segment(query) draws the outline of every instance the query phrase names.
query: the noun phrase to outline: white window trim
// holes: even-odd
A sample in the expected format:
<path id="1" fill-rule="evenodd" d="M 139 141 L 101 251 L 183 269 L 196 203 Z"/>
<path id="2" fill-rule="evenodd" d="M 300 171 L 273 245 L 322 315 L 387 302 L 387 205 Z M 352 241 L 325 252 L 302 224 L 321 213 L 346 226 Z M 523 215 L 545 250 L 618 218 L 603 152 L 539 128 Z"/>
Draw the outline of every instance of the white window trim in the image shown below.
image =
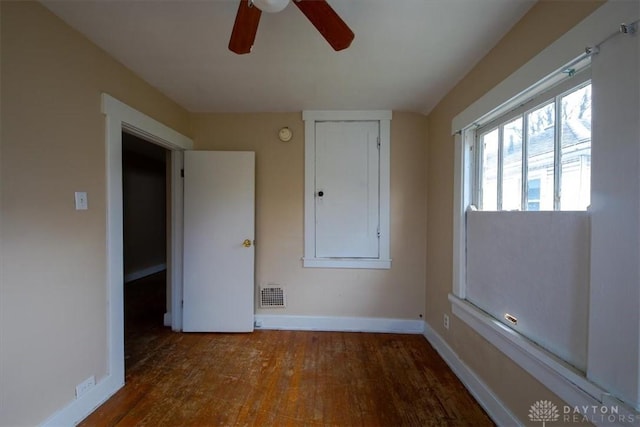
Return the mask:
<path id="1" fill-rule="evenodd" d="M 636 14 L 637 6 L 629 2 L 609 1 L 544 50 L 530 61 L 452 119 L 452 133 L 455 137 L 454 159 L 453 254 L 453 293 L 449 295 L 452 312 L 484 338 L 499 349 L 522 368 L 570 405 L 574 406 L 612 403 L 619 406 L 621 413 L 639 414 L 634 409 L 613 397 L 582 373 L 562 364 L 554 355 L 540 348 L 516 332 L 505 332 L 505 326 L 473 305 L 466 301 L 466 241 L 465 220 L 467 208 L 472 204 L 469 180 L 476 172 L 467 152 L 473 145 L 475 137 L 475 128 L 489 122 L 485 117 L 496 117 L 526 101 L 526 92 L 533 88 L 538 93 L 556 84 L 558 80 L 548 77 L 568 68 L 569 63 L 574 68 L 585 55 L 576 58 L 576 53 L 584 51 L 586 42 L 603 40 L 611 35 L 612 29 Z"/>
<path id="2" fill-rule="evenodd" d="M 480 210 L 485 210 L 482 204 L 482 166 L 483 150 L 479 138 L 497 129 L 501 129 L 505 124 L 518 118 L 522 118 L 523 134 L 523 152 L 527 149 L 524 136 L 526 132 L 527 114 L 550 103 L 554 104 L 556 116 L 554 120 L 555 134 L 554 132 L 555 142 L 554 152 L 556 156 L 560 147 L 560 129 L 562 125 L 559 118 L 561 101 L 562 97 L 591 84 L 590 57 L 580 61 L 581 69 L 570 77 L 562 76 L 562 73 L 558 73 L 562 79 L 547 79 L 556 83 L 552 88 L 547 87 L 534 89 L 532 97 L 526 97 L 526 103 L 518 102 L 519 106 L 506 112 L 500 111 L 499 115 L 490 114 L 480 127 L 472 127 L 474 142 L 474 163 L 476 167 L 476 175 L 473 175 L 472 203 Z M 559 195 L 560 187 L 560 170 L 559 157 L 554 157 L 554 205 L 552 210 L 542 210 L 548 212 L 561 211 Z M 529 179 L 522 179 L 522 205 L 520 211 L 527 211 L 525 203 L 526 197 L 526 184 Z M 501 205 L 502 185 L 498 178 L 498 211 L 504 211 Z M 526 170 L 528 158 L 522 162 L 524 176 L 528 176 Z M 498 161 L 500 169 L 501 158 L 499 155 Z"/>
<path id="3" fill-rule="evenodd" d="M 305 124 L 305 176 L 304 229 L 304 248 L 303 267 L 332 268 L 391 269 L 390 248 L 390 123 L 392 116 L 392 112 L 388 110 L 375 110 L 373 111 L 303 111 L 303 120 Z M 379 178 L 380 182 L 379 217 L 380 223 L 379 258 L 373 259 L 347 258 L 315 258 L 315 216 L 314 212 L 315 196 L 315 123 L 325 121 L 378 121 L 380 125 L 380 165 Z"/>

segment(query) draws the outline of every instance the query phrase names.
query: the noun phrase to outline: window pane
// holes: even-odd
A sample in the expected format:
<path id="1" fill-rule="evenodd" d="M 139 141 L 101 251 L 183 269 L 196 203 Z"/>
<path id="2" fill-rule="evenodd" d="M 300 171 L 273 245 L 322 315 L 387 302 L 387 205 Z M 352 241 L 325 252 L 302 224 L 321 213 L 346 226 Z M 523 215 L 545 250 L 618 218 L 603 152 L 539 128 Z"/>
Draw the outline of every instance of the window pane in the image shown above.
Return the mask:
<path id="1" fill-rule="evenodd" d="M 498 155 L 498 145 L 499 133 L 497 128 L 495 130 L 486 134 L 481 137 L 482 151 L 482 191 L 481 210 L 497 210 L 497 195 Z"/>
<path id="2" fill-rule="evenodd" d="M 527 114 L 528 124 L 527 129 L 528 191 L 528 201 L 527 210 L 554 210 L 554 175 L 555 105 L 553 101 Z"/>
<path id="3" fill-rule="evenodd" d="M 521 210 L 522 180 L 522 135 L 523 119 L 520 117 L 504 125 L 502 146 L 503 156 L 502 189 L 502 210 Z"/>
<path id="4" fill-rule="evenodd" d="M 560 205 L 561 210 L 586 210 L 590 203 L 591 136 L 591 84 L 562 97 L 561 102 L 561 117 L 562 121 L 561 134 L 561 175 L 560 192 L 561 196 Z"/>
<path id="5" fill-rule="evenodd" d="M 540 185 L 541 181 L 538 177 L 537 179 L 529 179 L 527 189 L 527 210 L 532 211 L 536 211 L 540 210 Z"/>

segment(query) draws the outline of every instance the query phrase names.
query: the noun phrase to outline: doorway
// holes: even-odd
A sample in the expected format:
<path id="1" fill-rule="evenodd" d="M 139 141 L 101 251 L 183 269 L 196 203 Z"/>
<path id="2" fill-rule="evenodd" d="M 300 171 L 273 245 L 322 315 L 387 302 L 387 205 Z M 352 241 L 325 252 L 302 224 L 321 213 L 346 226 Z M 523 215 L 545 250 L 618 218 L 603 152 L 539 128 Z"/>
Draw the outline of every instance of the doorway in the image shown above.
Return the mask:
<path id="1" fill-rule="evenodd" d="M 108 374 L 96 385 L 95 392 L 87 394 L 78 411 L 87 414 L 124 386 L 125 379 L 124 330 L 124 304 L 123 285 L 124 281 L 123 250 L 122 169 L 122 131 L 139 137 L 170 150 L 170 167 L 171 195 L 169 205 L 171 206 L 167 277 L 170 282 L 171 296 L 171 309 L 166 319 L 174 331 L 182 331 L 183 267 L 183 181 L 181 174 L 183 165 L 184 151 L 192 150 L 194 145 L 193 140 L 103 92 L 101 109 L 105 117 L 105 131 L 107 182 L 106 226 L 107 242 L 107 269 L 106 273 L 107 293 L 107 348 Z"/>
<path id="2" fill-rule="evenodd" d="M 96 392 L 87 400 L 83 409 L 87 413 L 104 401 L 124 385 L 125 377 L 124 330 L 124 303 L 123 286 L 124 280 L 123 249 L 122 166 L 122 131 L 139 137 L 170 150 L 171 212 L 168 252 L 168 266 L 167 277 L 170 283 L 171 293 L 171 310 L 166 319 L 172 329 L 178 331 L 182 329 L 182 236 L 183 232 L 182 219 L 182 180 L 180 176 L 183 160 L 183 151 L 194 149 L 192 140 L 152 118 L 103 92 L 101 109 L 105 117 L 105 137 L 107 160 L 107 222 L 107 270 L 106 274 L 107 292 L 108 374 L 96 387 Z"/>
<path id="3" fill-rule="evenodd" d="M 170 163 L 169 150 L 126 132 L 122 132 L 122 197 L 123 207 L 124 327 L 125 373 L 128 378 L 130 370 L 140 362 L 151 351 L 150 344 L 158 336 L 165 332 L 165 321 L 170 310 L 170 291 L 167 278 L 168 257 L 167 253 L 168 215 L 168 176 L 167 167 Z"/>

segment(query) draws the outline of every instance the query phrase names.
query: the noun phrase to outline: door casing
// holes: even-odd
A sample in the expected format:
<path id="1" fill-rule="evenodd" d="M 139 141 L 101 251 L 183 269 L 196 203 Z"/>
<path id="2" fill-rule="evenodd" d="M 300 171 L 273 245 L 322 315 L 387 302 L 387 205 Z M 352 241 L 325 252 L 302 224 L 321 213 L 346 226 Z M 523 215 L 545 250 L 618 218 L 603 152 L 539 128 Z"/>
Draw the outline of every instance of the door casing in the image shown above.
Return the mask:
<path id="1" fill-rule="evenodd" d="M 182 237 L 183 233 L 182 212 L 183 193 L 181 173 L 183 161 L 183 151 L 193 149 L 193 141 L 185 136 L 103 92 L 102 97 L 102 111 L 105 116 L 106 125 L 107 217 L 107 292 L 108 337 L 107 376 L 101 383 L 105 383 L 103 395 L 99 397 L 103 402 L 124 385 L 124 358 L 123 263 L 123 215 L 122 192 L 122 132 L 124 131 L 171 150 L 171 246 L 169 264 L 171 270 L 170 277 L 172 294 L 171 309 L 171 320 L 172 330 L 181 331 L 182 311 L 181 303 L 182 295 Z"/>

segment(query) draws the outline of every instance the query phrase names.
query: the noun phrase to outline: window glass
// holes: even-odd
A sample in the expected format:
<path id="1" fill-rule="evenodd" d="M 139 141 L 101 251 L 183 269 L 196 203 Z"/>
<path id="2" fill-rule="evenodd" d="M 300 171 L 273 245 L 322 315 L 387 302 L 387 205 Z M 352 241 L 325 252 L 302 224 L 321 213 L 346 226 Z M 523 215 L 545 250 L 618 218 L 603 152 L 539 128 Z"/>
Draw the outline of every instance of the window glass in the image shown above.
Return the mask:
<path id="1" fill-rule="evenodd" d="M 554 210 L 554 185 L 555 111 L 555 102 L 550 102 L 527 114 L 527 177 L 529 186 L 538 179 L 538 186 L 536 191 L 540 194 L 536 204 L 528 204 L 528 210 Z"/>
<path id="2" fill-rule="evenodd" d="M 515 211 L 586 210 L 590 204 L 591 178 L 591 85 L 589 81 L 584 81 L 567 91 L 567 86 L 557 90 L 555 95 L 547 94 L 543 104 L 534 99 L 529 104 L 539 106 L 532 108 L 524 105 L 500 118 L 477 130 L 477 140 L 479 177 L 476 202 L 481 210 L 492 210 Z"/>
<path id="3" fill-rule="evenodd" d="M 503 126 L 502 155 L 503 160 L 502 181 L 502 210 L 521 210 L 522 196 L 522 131 L 523 121 L 522 116 L 508 123 Z"/>
<path id="4" fill-rule="evenodd" d="M 527 192 L 527 210 L 532 211 L 540 211 L 540 187 L 541 179 L 532 179 L 528 181 Z"/>
<path id="5" fill-rule="evenodd" d="M 482 151 L 482 198 L 481 205 L 483 210 L 497 210 L 498 190 L 498 150 L 499 130 L 495 129 L 481 137 Z"/>
<path id="6" fill-rule="evenodd" d="M 561 158 L 560 191 L 560 210 L 584 210 L 590 205 L 591 137 L 591 85 L 587 85 L 562 97 L 560 102 L 561 110 Z"/>

